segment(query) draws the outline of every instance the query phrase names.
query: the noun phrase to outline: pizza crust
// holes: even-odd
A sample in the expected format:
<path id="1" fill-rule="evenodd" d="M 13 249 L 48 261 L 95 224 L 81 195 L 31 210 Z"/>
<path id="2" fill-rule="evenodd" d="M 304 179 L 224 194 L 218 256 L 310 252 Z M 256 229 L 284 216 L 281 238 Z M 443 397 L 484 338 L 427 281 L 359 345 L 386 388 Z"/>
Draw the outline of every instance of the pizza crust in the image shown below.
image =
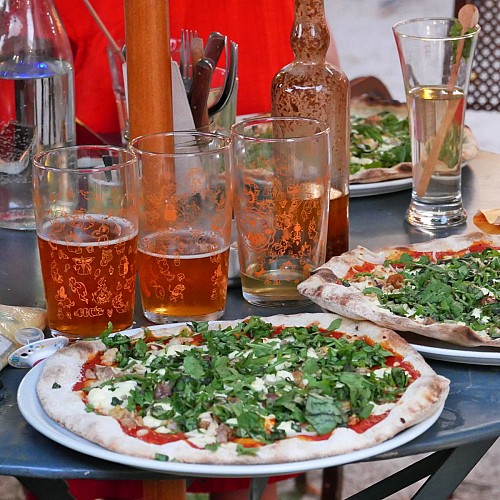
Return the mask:
<path id="1" fill-rule="evenodd" d="M 492 339 L 487 333 L 477 332 L 465 325 L 455 324 L 443 324 L 430 319 L 420 320 L 399 316 L 380 306 L 376 299 L 371 299 L 354 287 L 346 287 L 338 283 L 338 278 L 343 278 L 351 267 L 361 265 L 365 262 L 382 264 L 387 256 L 396 253 L 402 253 L 408 249 L 421 252 L 460 251 L 479 241 L 483 241 L 495 247 L 500 249 L 500 236 L 477 232 L 464 235 L 454 236 L 406 246 L 387 247 L 375 252 L 360 246 L 353 250 L 336 257 L 317 269 L 313 275 L 298 285 L 298 291 L 325 309 L 356 320 L 368 320 L 380 326 L 399 331 L 407 331 L 459 345 L 471 347 L 481 346 L 496 347 L 500 348 L 500 339 Z"/>
<path id="2" fill-rule="evenodd" d="M 38 397 L 49 417 L 76 434 L 115 452 L 151 459 L 158 453 L 180 462 L 207 464 L 262 464 L 300 461 L 320 458 L 347 453 L 376 445 L 394 436 L 403 430 L 424 420 L 436 413 L 443 405 L 449 390 L 449 380 L 436 374 L 419 353 L 394 332 L 365 321 L 359 322 L 343 318 L 340 330 L 355 336 L 366 337 L 390 346 L 417 370 L 422 376 L 413 382 L 385 419 L 361 434 L 347 428 L 340 428 L 334 431 L 329 439 L 322 441 L 314 441 L 301 437 L 293 437 L 261 447 L 256 455 L 238 455 L 235 443 L 222 444 L 215 452 L 195 448 L 183 441 L 160 445 L 150 444 L 125 434 L 114 418 L 86 412 L 79 393 L 72 390 L 73 385 L 79 380 L 82 364 L 92 355 L 104 349 L 104 344 L 100 341 L 81 342 L 61 350 L 47 359 L 37 386 Z M 327 327 L 339 316 L 329 313 L 322 314 L 280 315 L 264 318 L 275 326 L 306 326 L 315 323 L 322 327 Z M 179 328 L 155 329 L 155 336 L 171 335 Z M 223 327 L 236 324 L 240 321 L 211 323 Z"/>
<path id="3" fill-rule="evenodd" d="M 388 112 L 392 113 L 401 119 L 408 118 L 407 104 L 396 100 L 389 100 L 381 99 L 365 95 L 351 100 L 351 115 L 362 117 L 368 117 L 383 112 Z M 385 168 L 370 168 L 362 170 L 350 175 L 349 180 L 350 184 L 380 182 L 412 177 L 412 166 L 411 162 L 404 162 L 393 166 Z M 477 140 L 468 126 L 464 126 L 462 152 L 462 162 L 466 163 L 470 161 L 478 155 L 479 149 Z"/>

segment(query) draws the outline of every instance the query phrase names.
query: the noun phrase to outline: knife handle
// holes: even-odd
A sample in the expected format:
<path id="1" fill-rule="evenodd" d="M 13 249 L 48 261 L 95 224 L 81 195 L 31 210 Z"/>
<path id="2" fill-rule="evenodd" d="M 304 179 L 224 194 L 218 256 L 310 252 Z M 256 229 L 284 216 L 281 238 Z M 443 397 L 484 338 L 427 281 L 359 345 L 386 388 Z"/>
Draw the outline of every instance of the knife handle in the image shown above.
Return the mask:
<path id="1" fill-rule="evenodd" d="M 225 45 L 225 37 L 221 33 L 217 32 L 212 32 L 209 36 L 206 44 L 204 53 L 204 57 L 211 60 L 213 62 L 214 68 L 216 67 Z"/>
<path id="2" fill-rule="evenodd" d="M 209 122 L 208 113 L 208 100 L 212 76 L 214 69 L 213 63 L 209 59 L 203 58 L 196 63 L 193 69 L 193 79 L 190 92 L 188 98 L 194 122 L 195 127 L 198 128 L 207 126 Z"/>

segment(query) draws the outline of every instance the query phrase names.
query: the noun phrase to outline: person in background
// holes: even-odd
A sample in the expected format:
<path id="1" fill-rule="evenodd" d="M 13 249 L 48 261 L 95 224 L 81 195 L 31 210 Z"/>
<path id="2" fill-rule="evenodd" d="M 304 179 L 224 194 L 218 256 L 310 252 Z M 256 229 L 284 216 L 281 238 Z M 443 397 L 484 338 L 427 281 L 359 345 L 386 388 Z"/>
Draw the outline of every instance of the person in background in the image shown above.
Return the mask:
<path id="1" fill-rule="evenodd" d="M 294 60 L 290 44 L 290 36 L 294 15 L 294 0 L 226 0 L 222 2 L 213 0 L 169 0 L 171 38 L 180 38 L 181 29 L 193 29 L 205 40 L 211 31 L 218 31 L 239 45 L 238 90 L 237 115 L 269 112 L 271 108 L 270 91 L 273 76 L 284 66 Z M 107 56 L 108 41 L 102 33 L 82 0 L 55 0 L 56 6 L 68 34 L 73 52 L 75 69 L 76 113 L 78 128 L 78 141 L 94 141 L 98 138 L 119 143 L 120 131 Z M 114 39 L 120 46 L 124 41 L 124 11 L 123 0 L 91 0 L 92 5 Z M 335 45 L 332 38 L 327 58 L 332 64 L 339 65 L 338 57 Z"/>

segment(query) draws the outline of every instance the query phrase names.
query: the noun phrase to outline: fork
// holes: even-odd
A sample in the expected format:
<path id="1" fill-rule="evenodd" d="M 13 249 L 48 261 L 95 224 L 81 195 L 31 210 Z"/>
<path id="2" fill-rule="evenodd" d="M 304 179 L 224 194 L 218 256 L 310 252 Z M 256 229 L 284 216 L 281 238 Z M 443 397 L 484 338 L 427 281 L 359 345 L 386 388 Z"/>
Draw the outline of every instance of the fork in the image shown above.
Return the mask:
<path id="1" fill-rule="evenodd" d="M 203 55 L 203 40 L 198 35 L 196 31 L 181 29 L 180 65 L 180 69 L 186 91 L 189 92 L 192 82 L 193 75 L 192 70 L 196 63 Z"/>

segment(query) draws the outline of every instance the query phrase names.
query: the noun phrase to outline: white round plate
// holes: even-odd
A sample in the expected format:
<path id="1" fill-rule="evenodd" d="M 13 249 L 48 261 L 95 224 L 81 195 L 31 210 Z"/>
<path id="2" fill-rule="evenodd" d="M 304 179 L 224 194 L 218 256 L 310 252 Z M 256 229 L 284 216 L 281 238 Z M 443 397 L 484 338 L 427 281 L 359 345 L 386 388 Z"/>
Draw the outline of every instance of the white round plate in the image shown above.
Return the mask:
<path id="1" fill-rule="evenodd" d="M 464 347 L 459 349 L 436 347 L 413 344 L 411 344 L 417 351 L 421 353 L 424 357 L 438 360 L 455 362 L 459 363 L 481 365 L 500 366 L 500 351 L 478 351 L 473 348 L 468 349 Z"/>
<path id="2" fill-rule="evenodd" d="M 387 452 L 407 443 L 420 435 L 434 424 L 442 412 L 442 408 L 429 418 L 422 422 L 402 432 L 396 436 L 376 446 L 346 454 L 320 459 L 296 462 L 256 465 L 210 465 L 191 463 L 164 462 L 121 454 L 108 450 L 69 431 L 48 417 L 38 399 L 36 391 L 36 385 L 41 373 L 44 361 L 30 370 L 26 375 L 19 386 L 17 399 L 20 412 L 29 424 L 46 437 L 73 450 L 98 458 L 121 464 L 143 469 L 196 477 L 261 477 L 308 471 L 363 460 Z"/>
<path id="3" fill-rule="evenodd" d="M 462 346 L 453 346 L 437 340 L 432 343 L 433 339 L 424 338 L 426 340 L 414 342 L 407 339 L 412 346 L 421 354 L 426 358 L 468 364 L 496 366 L 500 366 L 500 350 L 487 348 L 469 348 Z M 402 336 L 405 336 L 404 332 Z"/>
<path id="4" fill-rule="evenodd" d="M 354 184 L 350 184 L 349 189 L 350 193 L 350 197 L 359 197 L 376 195 L 390 193 L 410 189 L 412 186 L 412 177 L 407 178 L 372 183 Z"/>
<path id="5" fill-rule="evenodd" d="M 455 345 L 436 339 L 408 332 L 397 332 L 413 347 L 426 358 L 459 363 L 481 365 L 500 366 L 500 349 L 489 347 L 468 347 Z"/>

